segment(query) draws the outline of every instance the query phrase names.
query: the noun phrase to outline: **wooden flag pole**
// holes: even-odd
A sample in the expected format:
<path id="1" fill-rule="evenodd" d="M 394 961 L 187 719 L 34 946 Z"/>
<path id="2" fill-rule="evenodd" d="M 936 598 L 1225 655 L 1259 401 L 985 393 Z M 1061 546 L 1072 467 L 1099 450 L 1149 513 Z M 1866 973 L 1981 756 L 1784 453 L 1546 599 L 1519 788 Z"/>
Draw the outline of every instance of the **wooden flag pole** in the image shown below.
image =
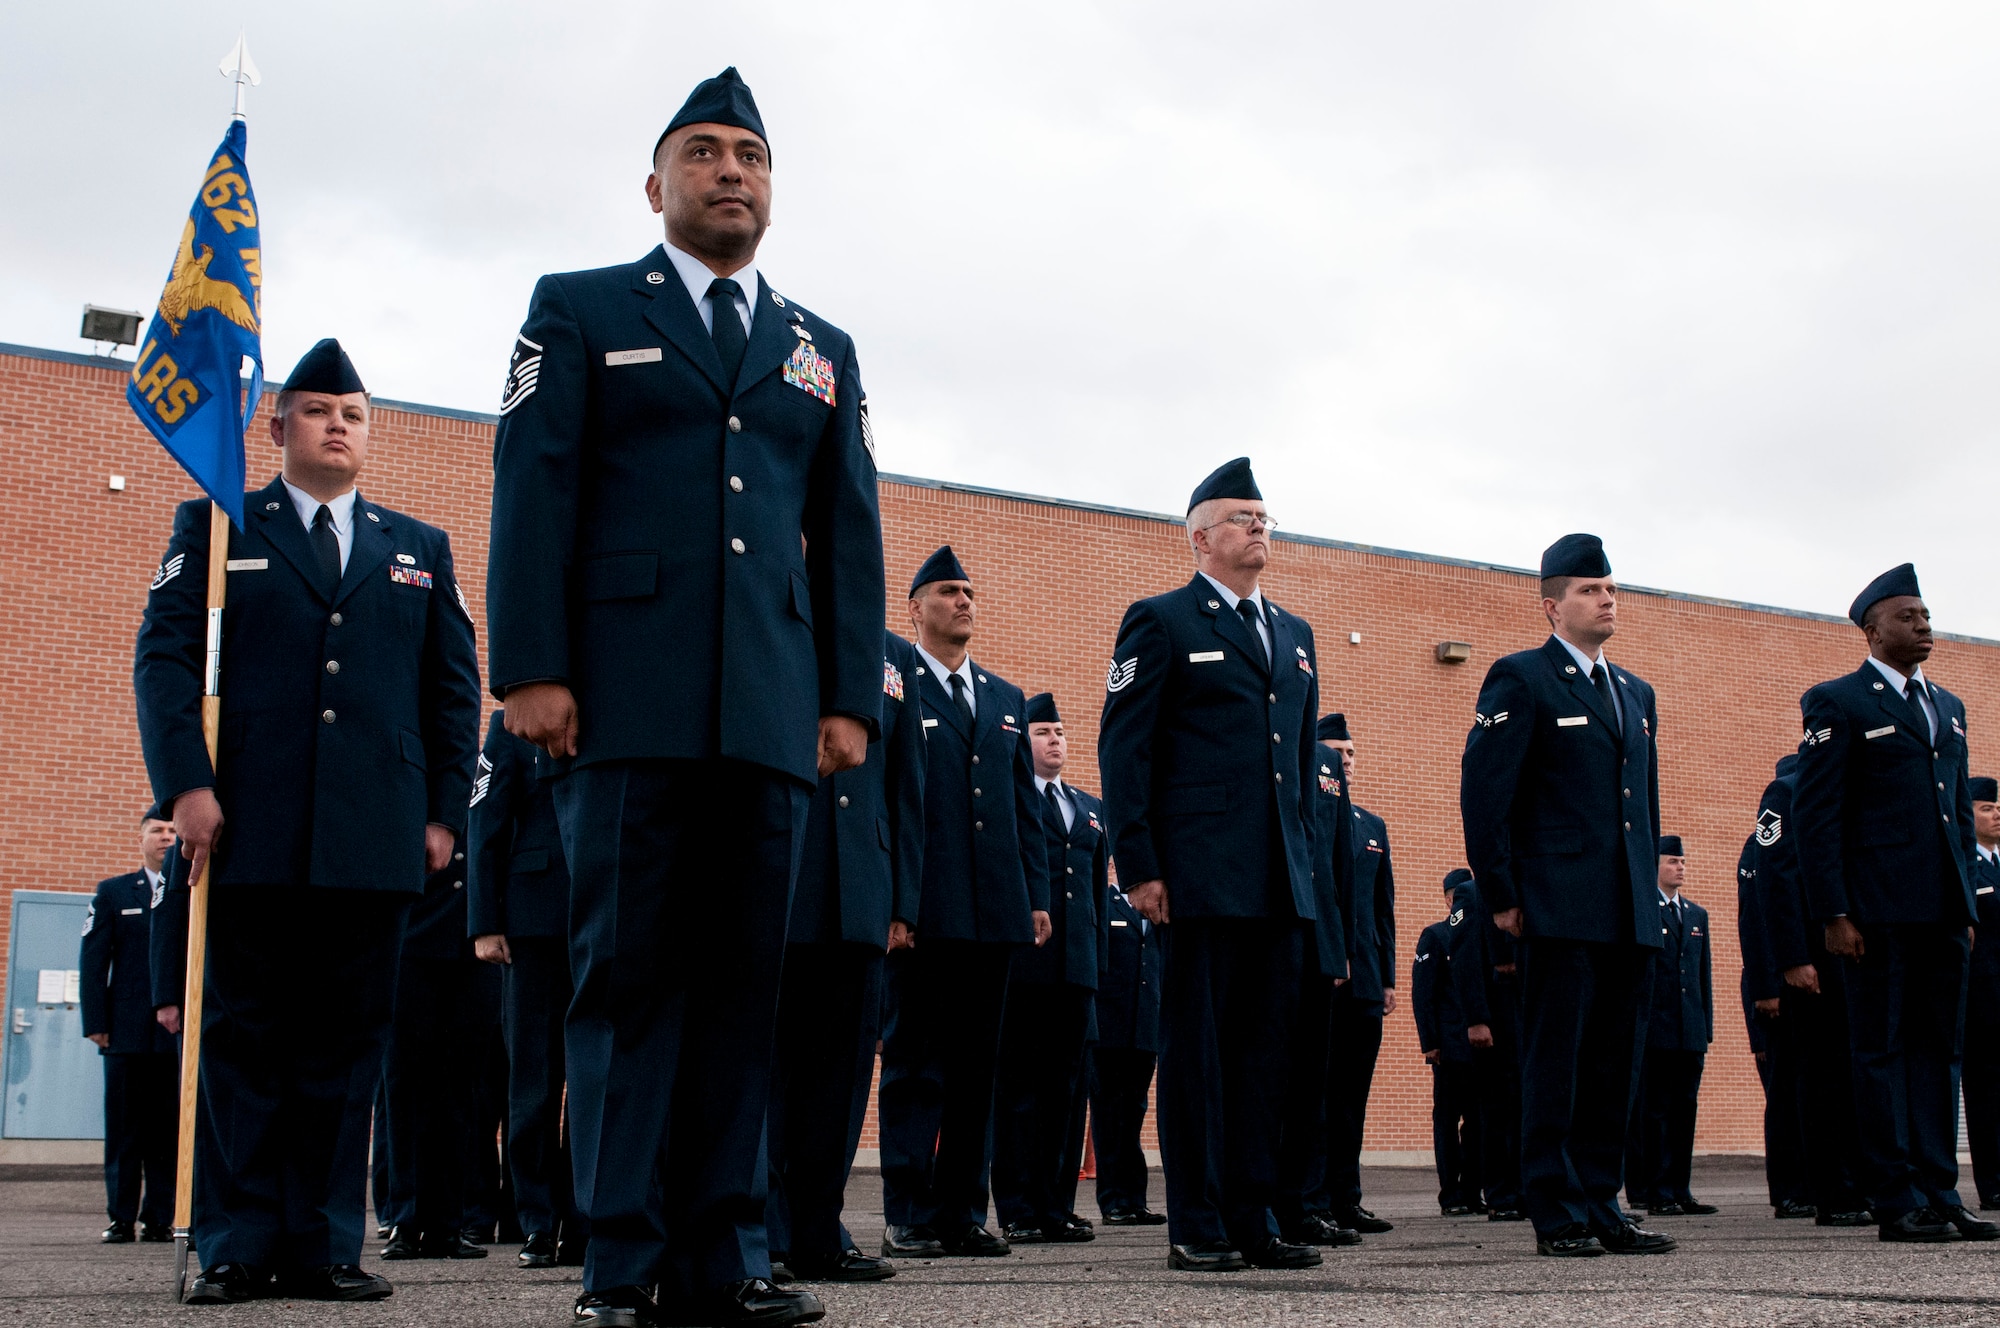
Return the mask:
<path id="1" fill-rule="evenodd" d="M 190 881 L 184 997 L 181 1009 L 182 1049 L 174 1221 L 176 1301 L 182 1301 L 186 1293 L 194 1178 L 194 1161 L 204 989 L 209 876 L 215 852 L 212 845 L 199 874 Z M 206 654 L 202 716 L 203 734 L 212 768 L 218 764 L 222 620 L 225 601 L 231 522 L 226 512 L 212 500 L 207 583 Z"/>

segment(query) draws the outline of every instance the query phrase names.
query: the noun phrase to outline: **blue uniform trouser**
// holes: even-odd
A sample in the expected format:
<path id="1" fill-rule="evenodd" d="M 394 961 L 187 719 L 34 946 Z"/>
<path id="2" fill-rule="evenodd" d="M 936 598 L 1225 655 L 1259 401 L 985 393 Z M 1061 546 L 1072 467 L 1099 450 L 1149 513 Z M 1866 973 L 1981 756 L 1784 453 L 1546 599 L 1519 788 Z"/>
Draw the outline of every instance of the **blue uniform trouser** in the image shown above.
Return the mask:
<path id="1" fill-rule="evenodd" d="M 1521 1113 L 1522 1109 L 1520 983 L 1517 974 L 1494 974 L 1487 987 L 1493 1047 L 1473 1049 L 1472 1056 L 1479 1094 L 1480 1158 L 1479 1184 L 1488 1209 L 1521 1210 Z"/>
<path id="2" fill-rule="evenodd" d="M 1241 1249 L 1277 1234 L 1278 1149 L 1307 926 L 1293 919 L 1193 918 L 1159 927 L 1163 949 L 1159 1118 L 1171 1243 L 1189 1245 L 1226 1241 Z"/>
<path id="3" fill-rule="evenodd" d="M 1067 983 L 1032 983 L 1010 980 L 1000 1048 L 996 1086 L 992 1183 L 995 1212 L 1002 1224 L 1058 1222 L 1068 1216 L 1073 1200 L 1076 1173 L 1070 1154 L 1071 1121 L 1082 1076 L 1094 991 Z"/>
<path id="4" fill-rule="evenodd" d="M 1431 1064 L 1433 1093 L 1432 1120 L 1435 1164 L 1440 1184 L 1438 1199 L 1441 1207 L 1478 1207 L 1481 1202 L 1480 1116 L 1477 1073 L 1472 1062 L 1441 1059 Z"/>
<path id="5" fill-rule="evenodd" d="M 1939 924 L 1877 925 L 1863 927 L 1865 954 L 1859 961 L 1843 960 L 1861 1167 L 1860 1187 L 1882 1223 L 1921 1207 L 1958 1206 L 1957 1111 L 1969 945 L 1964 927 Z"/>
<path id="6" fill-rule="evenodd" d="M 363 1238 L 370 1113 L 381 1076 L 405 916 L 416 893 L 278 886 L 216 886 L 210 902 L 192 1234 L 204 1267 L 237 1263 L 284 1271 L 359 1263 Z"/>
<path id="7" fill-rule="evenodd" d="M 562 1119 L 565 1066 L 563 1023 L 573 994 L 567 938 L 560 937 L 509 937 L 511 960 L 502 973 L 502 1020 L 508 1055 L 508 1156 L 516 1207 L 524 1234 L 582 1236 L 586 1229 L 575 1209 L 570 1150 Z"/>
<path id="8" fill-rule="evenodd" d="M 1096 1165 L 1096 1197 L 1100 1213 L 1127 1212 L 1147 1208 L 1149 1174 L 1140 1137 L 1156 1065 L 1156 1054 L 1150 1051 L 1099 1046 L 1092 1049 L 1089 1059 L 1089 1089 L 1090 1125 Z"/>
<path id="9" fill-rule="evenodd" d="M 108 1214 L 112 1220 L 166 1227 L 172 1223 L 175 1201 L 179 1074 L 178 1058 L 171 1052 L 105 1053 L 102 1057 L 104 1074 L 105 1170 Z"/>
<path id="10" fill-rule="evenodd" d="M 1705 1061 L 1703 1052 L 1651 1047 L 1644 1052 L 1640 1094 L 1634 1110 L 1628 1140 L 1626 1194 L 1632 1204 L 1649 1206 L 1691 1202 L 1691 1167 L 1699 1088 Z"/>
<path id="11" fill-rule="evenodd" d="M 1788 1026 L 1772 1044 L 1774 1088 L 1789 1115 L 1788 1124 L 1802 1142 L 1806 1198 L 1823 1213 L 1856 1211 L 1867 1206 L 1859 1191 L 1860 1160 L 1843 964 L 1815 951 L 1813 958 L 1821 990 L 1816 994 L 1787 985 L 1781 994 L 1780 1026 Z"/>
<path id="12" fill-rule="evenodd" d="M 558 785 L 554 796 L 571 876 L 571 968 L 576 990 L 565 1025 L 576 1198 L 591 1223 L 583 1286 L 592 1291 L 657 1283 L 663 1307 L 770 1272 L 764 1214 L 767 1184 L 763 1137 L 784 942 L 809 789 L 777 772 L 734 761 L 650 760 L 583 765 Z"/>
<path id="13" fill-rule="evenodd" d="M 1289 1228 L 1309 1213 L 1323 1210 L 1328 1137 L 1327 1118 L 1328 1065 L 1332 1038 L 1332 1004 L 1336 987 L 1309 962 L 1300 980 L 1279 1129 L 1278 1192 L 1273 1206 L 1282 1228 Z"/>
<path id="14" fill-rule="evenodd" d="M 1529 937 L 1522 944 L 1522 1183 L 1526 1214 L 1541 1237 L 1578 1224 L 1598 1230 L 1614 1229 L 1627 1219 L 1616 1197 L 1622 1185 L 1628 1126 L 1637 1090 L 1654 952 L 1634 944 L 1609 944 Z"/>
<path id="15" fill-rule="evenodd" d="M 841 1220 L 845 1189 L 858 1146 L 871 1084 L 881 1020 L 883 955 L 877 947 L 847 942 L 787 945 L 779 1006 L 768 1129 L 770 1184 L 766 1215 L 771 1249 L 800 1262 L 831 1261 L 855 1244 Z"/>
<path id="16" fill-rule="evenodd" d="M 1312 1197 L 1314 1212 L 1359 1206 L 1362 1196 L 1360 1165 L 1367 1105 L 1382 1042 L 1384 1015 L 1381 1003 L 1359 999 L 1345 987 L 1335 989 L 1330 1001 L 1331 1035 L 1326 1070 L 1325 1110 L 1327 1139 L 1322 1184 Z"/>
<path id="17" fill-rule="evenodd" d="M 1971 1167 L 1978 1201 L 1982 1208 L 2000 1207 L 2000 1008 L 1989 1007 L 1976 1012 L 1969 1004 L 1965 1028 L 1962 1077 Z"/>
<path id="18" fill-rule="evenodd" d="M 922 939 L 915 947 L 891 953 L 886 963 L 882 1072 L 878 1095 L 885 1221 L 892 1226 L 931 1226 L 945 1235 L 986 1221 L 996 1066 L 1014 944 Z"/>
<path id="19" fill-rule="evenodd" d="M 401 964 L 391 1028 L 385 1051 L 389 1188 L 400 1226 L 412 1226 L 426 1241 L 454 1242 L 468 1224 L 466 1210 L 471 1123 L 479 1076 L 478 1059 L 484 1048 L 478 999 L 483 965 L 471 958 L 405 958 Z"/>

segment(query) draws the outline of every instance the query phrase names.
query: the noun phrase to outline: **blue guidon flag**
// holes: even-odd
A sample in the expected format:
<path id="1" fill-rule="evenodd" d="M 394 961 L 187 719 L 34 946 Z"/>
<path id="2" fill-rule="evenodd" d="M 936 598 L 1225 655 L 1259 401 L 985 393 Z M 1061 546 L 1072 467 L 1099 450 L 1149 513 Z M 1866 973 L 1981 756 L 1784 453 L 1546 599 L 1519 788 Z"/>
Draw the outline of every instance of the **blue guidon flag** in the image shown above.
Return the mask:
<path id="1" fill-rule="evenodd" d="M 245 475 L 244 432 L 262 394 L 261 323 L 261 256 L 258 215 L 245 160 L 246 125 L 234 120 L 210 163 L 182 231 L 175 260 L 128 384 L 127 398 L 138 417 L 239 528 L 242 524 Z M 248 395 L 240 395 L 244 360 L 252 364 Z"/>

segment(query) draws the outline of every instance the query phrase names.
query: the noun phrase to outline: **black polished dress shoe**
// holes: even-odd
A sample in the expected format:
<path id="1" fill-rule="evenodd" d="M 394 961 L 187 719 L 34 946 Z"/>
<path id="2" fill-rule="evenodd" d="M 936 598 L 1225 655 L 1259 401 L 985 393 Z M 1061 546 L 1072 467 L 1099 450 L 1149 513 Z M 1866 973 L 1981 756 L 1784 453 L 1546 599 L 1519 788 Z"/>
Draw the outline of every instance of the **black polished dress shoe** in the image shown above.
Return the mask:
<path id="1" fill-rule="evenodd" d="M 1266 1236 L 1261 1240 L 1243 1248 L 1242 1255 L 1246 1263 L 1253 1267 L 1267 1269 L 1300 1269 L 1321 1266 L 1323 1258 L 1318 1248 L 1312 1245 L 1294 1244 L 1274 1236 Z"/>
<path id="2" fill-rule="evenodd" d="M 1072 1211 L 1064 1215 L 1067 1221 L 1072 1224 L 1081 1226 L 1087 1229 L 1094 1229 L 1094 1223 L 1076 1212 Z"/>
<path id="3" fill-rule="evenodd" d="M 1956 1228 L 1963 1239 L 1970 1241 L 1987 1241 L 2000 1239 L 2000 1224 L 1978 1218 L 1961 1206 L 1947 1206 L 1931 1210 L 1944 1221 Z"/>
<path id="4" fill-rule="evenodd" d="M 1106 1211 L 1101 1215 L 1107 1227 L 1163 1225 L 1167 1220 L 1165 1215 L 1141 1207 L 1134 1209 L 1121 1209 Z"/>
<path id="5" fill-rule="evenodd" d="M 419 1232 L 413 1225 L 401 1224 L 392 1229 L 387 1243 L 380 1254 L 384 1260 L 402 1260 L 426 1257 L 423 1251 Z"/>
<path id="6" fill-rule="evenodd" d="M 1226 1241 L 1212 1241 L 1190 1245 L 1170 1244 L 1168 1267 L 1174 1270 L 1204 1272 L 1224 1272 L 1241 1271 L 1248 1267 L 1243 1255 Z"/>
<path id="7" fill-rule="evenodd" d="M 1683 1205 L 1677 1202 L 1667 1202 L 1647 1205 L 1648 1216 L 1655 1217 L 1685 1216 L 1687 1211 Z"/>
<path id="8" fill-rule="evenodd" d="M 938 1240 L 946 1255 L 956 1257 L 1004 1257 L 1012 1252 L 1007 1241 L 990 1233 L 982 1226 L 968 1224 L 953 1232 L 939 1233 Z"/>
<path id="9" fill-rule="evenodd" d="M 659 1322 L 666 1325 L 753 1325 L 757 1328 L 786 1328 L 819 1320 L 825 1312 L 821 1302 L 810 1292 L 783 1289 L 766 1279 L 749 1279 L 734 1284 L 720 1291 L 692 1299 L 683 1307 L 660 1310 Z"/>
<path id="10" fill-rule="evenodd" d="M 1808 1218 L 1816 1215 L 1816 1208 L 1811 1204 L 1796 1200 L 1786 1200 L 1774 1206 L 1774 1218 L 1780 1220 Z"/>
<path id="11" fill-rule="evenodd" d="M 386 1224 L 378 1224 L 376 1231 L 376 1239 L 385 1241 L 389 1239 L 392 1233 L 392 1225 Z"/>
<path id="12" fill-rule="evenodd" d="M 1815 1225 L 1830 1227 L 1857 1227 L 1877 1225 L 1874 1215 L 1867 1209 L 1843 1210 L 1815 1209 Z"/>
<path id="13" fill-rule="evenodd" d="M 1365 1234 L 1382 1234 L 1394 1229 L 1392 1223 L 1359 1206 L 1335 1207 L 1330 1215 L 1338 1225 Z"/>
<path id="14" fill-rule="evenodd" d="M 100 1234 L 100 1243 L 111 1244 L 130 1243 L 135 1240 L 135 1229 L 132 1222 L 113 1220 Z"/>
<path id="15" fill-rule="evenodd" d="M 545 1232 L 536 1232 L 528 1235 L 517 1257 L 518 1265 L 523 1268 L 549 1268 L 557 1265 L 558 1243 L 553 1236 Z"/>
<path id="16" fill-rule="evenodd" d="M 1468 1205 L 1461 1204 L 1441 1205 L 1441 1216 L 1449 1218 L 1463 1217 L 1475 1214 L 1478 1210 Z"/>
<path id="17" fill-rule="evenodd" d="M 1927 1208 L 1900 1214 L 1880 1223 L 1878 1233 L 1880 1241 L 1894 1243 L 1940 1243 L 1959 1239 L 1958 1232 L 1939 1214 Z"/>
<path id="18" fill-rule="evenodd" d="M 646 1289 L 636 1286 L 619 1286 L 595 1292 L 585 1291 L 578 1296 L 574 1304 L 573 1323 L 581 1325 L 590 1325 L 594 1328 L 656 1328 L 661 1322 L 657 1307 Z"/>
<path id="19" fill-rule="evenodd" d="M 1362 1236 L 1352 1229 L 1341 1226 L 1326 1214 L 1309 1214 L 1296 1223 L 1281 1229 L 1283 1241 L 1297 1245 L 1337 1247 L 1358 1245 L 1362 1243 Z"/>
<path id="20" fill-rule="evenodd" d="M 289 1270 L 279 1275 L 276 1284 L 277 1293 L 286 1298 L 334 1302 L 363 1302 L 384 1300 L 393 1294 L 393 1286 L 384 1278 L 367 1272 L 355 1265 L 337 1264 L 302 1270 Z"/>
<path id="21" fill-rule="evenodd" d="M 1524 1212 L 1517 1207 L 1497 1207 L 1488 1210 L 1486 1219 L 1490 1222 L 1517 1222 L 1526 1220 Z"/>
<path id="22" fill-rule="evenodd" d="M 885 1229 L 881 1250 L 882 1255 L 887 1258 L 935 1259 L 945 1255 L 944 1247 L 932 1229 L 923 1225 L 899 1226 L 891 1225 Z"/>
<path id="23" fill-rule="evenodd" d="M 173 1231 L 171 1225 L 163 1223 L 142 1222 L 139 1229 L 139 1240 L 143 1243 L 166 1243 L 173 1241 Z"/>
<path id="24" fill-rule="evenodd" d="M 778 1286 L 787 1286 L 797 1281 L 798 1277 L 783 1256 L 774 1256 L 771 1260 L 771 1281 Z"/>
<path id="25" fill-rule="evenodd" d="M 1043 1230 L 1039 1224 L 1029 1221 L 1020 1221 L 1006 1224 L 1001 1231 L 1002 1238 L 1011 1244 L 1024 1244 L 1039 1243 L 1044 1240 Z"/>
<path id="26" fill-rule="evenodd" d="M 1085 1243 L 1095 1240 L 1095 1230 L 1087 1223 L 1076 1221 L 1065 1215 L 1049 1218 L 1040 1224 L 1041 1237 L 1048 1243 Z"/>
<path id="27" fill-rule="evenodd" d="M 426 1235 L 421 1242 L 422 1257 L 435 1259 L 474 1260 L 488 1258 L 488 1251 L 481 1245 L 473 1242 L 460 1232 L 447 1232 L 440 1236 Z"/>
<path id="28" fill-rule="evenodd" d="M 204 1270 L 194 1279 L 182 1301 L 187 1305 L 206 1305 L 241 1303 L 256 1299 L 266 1292 L 269 1274 L 244 1264 L 224 1263 Z"/>
<path id="29" fill-rule="evenodd" d="M 1616 1227 L 1594 1228 L 1592 1232 L 1604 1249 L 1613 1254 L 1624 1255 L 1650 1255 L 1669 1253 L 1678 1247 L 1674 1237 L 1644 1229 L 1634 1220 L 1628 1219 Z"/>
<path id="30" fill-rule="evenodd" d="M 812 1259 L 801 1256 L 791 1258 L 788 1262 L 797 1277 L 803 1280 L 855 1283 L 879 1281 L 895 1276 L 897 1270 L 888 1260 L 865 1255 L 857 1248 L 851 1247 L 830 1259 Z"/>
<path id="31" fill-rule="evenodd" d="M 1606 1252 L 1599 1240 L 1582 1224 L 1571 1223 L 1546 1234 L 1537 1233 L 1537 1253 L 1545 1257 L 1576 1258 L 1601 1256 Z"/>
<path id="32" fill-rule="evenodd" d="M 1718 1214 L 1720 1210 L 1718 1206 L 1689 1199 L 1681 1199 L 1680 1206 L 1685 1215 L 1694 1216 L 1705 1216 Z"/>

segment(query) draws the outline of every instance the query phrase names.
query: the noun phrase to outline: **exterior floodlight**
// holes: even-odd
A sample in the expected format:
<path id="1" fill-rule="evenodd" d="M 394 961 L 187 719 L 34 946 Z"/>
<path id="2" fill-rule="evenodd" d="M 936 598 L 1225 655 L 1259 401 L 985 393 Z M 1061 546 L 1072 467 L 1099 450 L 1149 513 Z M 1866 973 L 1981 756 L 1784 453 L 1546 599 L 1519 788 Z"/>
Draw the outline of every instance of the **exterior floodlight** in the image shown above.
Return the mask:
<path id="1" fill-rule="evenodd" d="M 1472 649 L 1469 643 L 1450 641 L 1438 643 L 1435 649 L 1435 656 L 1438 662 L 1449 664 L 1463 664 L 1471 658 Z"/>
<path id="2" fill-rule="evenodd" d="M 96 342 L 124 346 L 133 346 L 137 343 L 142 316 L 139 312 L 111 309 L 85 304 L 79 337 Z"/>

